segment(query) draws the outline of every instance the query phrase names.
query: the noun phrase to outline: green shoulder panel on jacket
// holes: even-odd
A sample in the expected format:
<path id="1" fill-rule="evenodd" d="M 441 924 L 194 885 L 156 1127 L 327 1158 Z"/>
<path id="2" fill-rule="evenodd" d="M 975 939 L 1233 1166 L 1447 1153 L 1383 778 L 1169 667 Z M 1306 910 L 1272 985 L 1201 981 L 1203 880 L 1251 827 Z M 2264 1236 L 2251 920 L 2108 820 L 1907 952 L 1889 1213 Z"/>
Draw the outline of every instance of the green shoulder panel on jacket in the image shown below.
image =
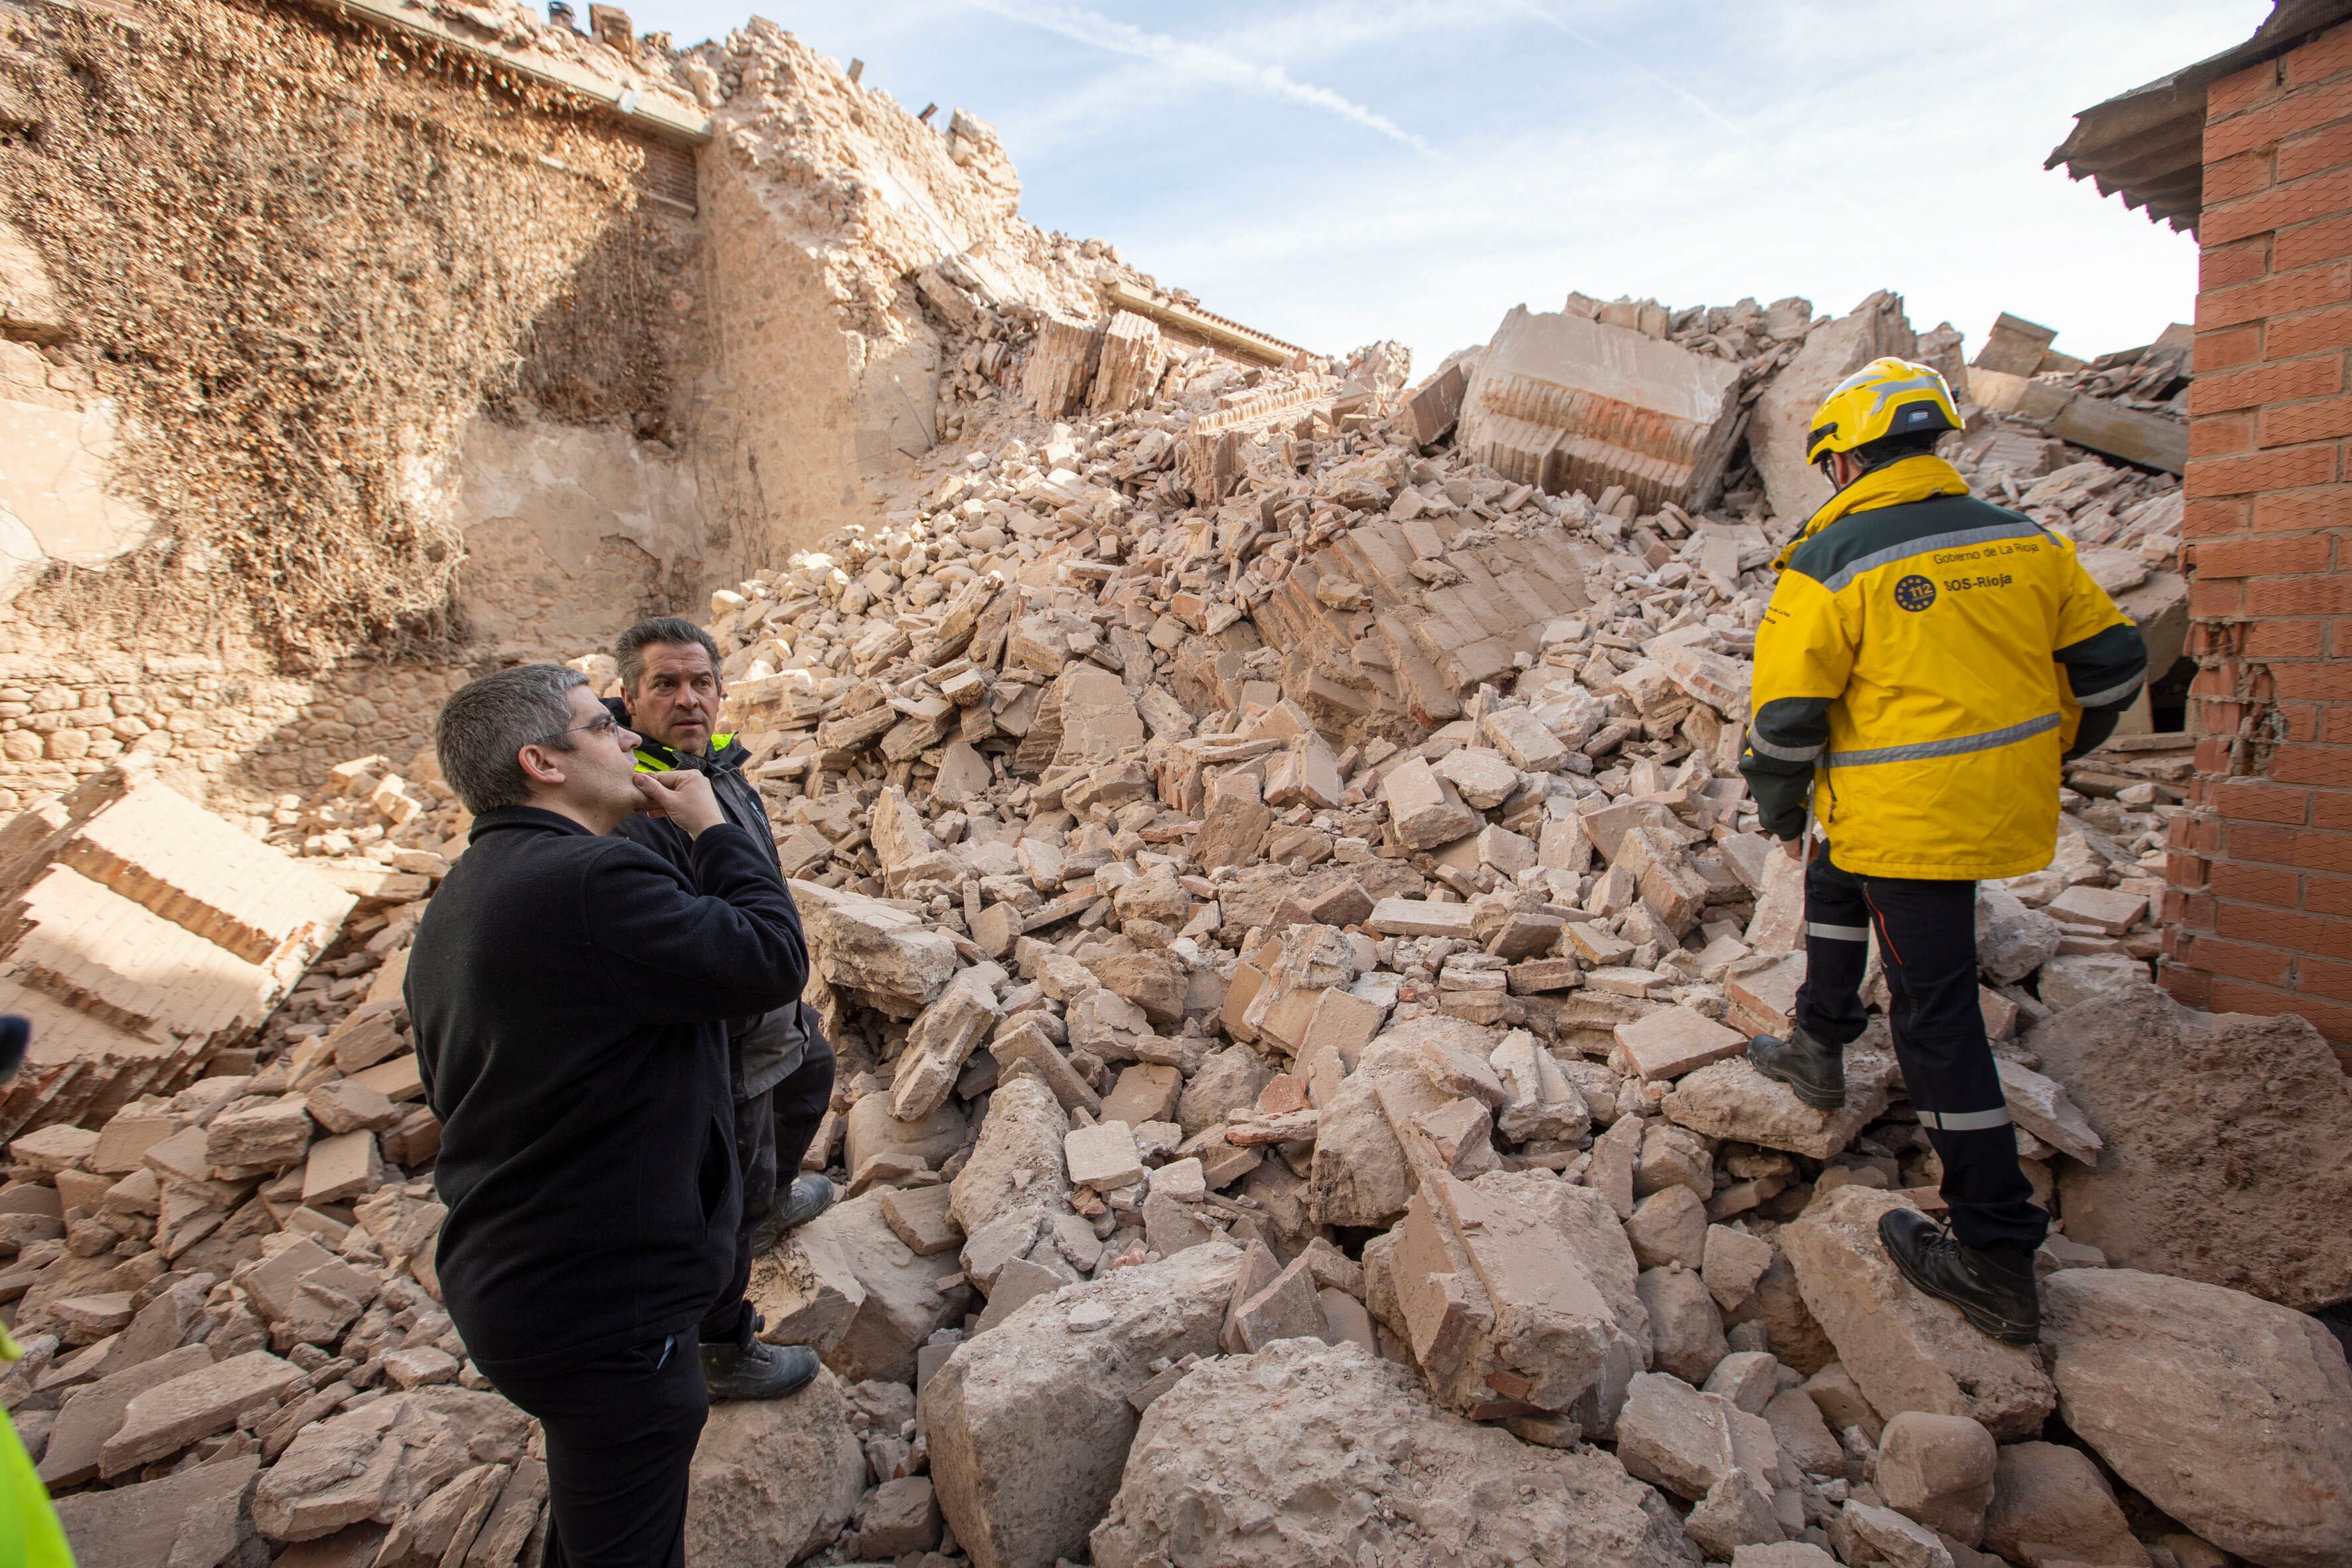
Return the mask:
<path id="1" fill-rule="evenodd" d="M 1812 578 L 1834 595 L 1866 572 L 1919 554 L 2011 538 L 2033 537 L 2047 532 L 2032 519 L 1969 496 L 1943 496 L 1853 514 L 1832 523 L 1798 547 L 1790 558 L 1788 569 Z"/>

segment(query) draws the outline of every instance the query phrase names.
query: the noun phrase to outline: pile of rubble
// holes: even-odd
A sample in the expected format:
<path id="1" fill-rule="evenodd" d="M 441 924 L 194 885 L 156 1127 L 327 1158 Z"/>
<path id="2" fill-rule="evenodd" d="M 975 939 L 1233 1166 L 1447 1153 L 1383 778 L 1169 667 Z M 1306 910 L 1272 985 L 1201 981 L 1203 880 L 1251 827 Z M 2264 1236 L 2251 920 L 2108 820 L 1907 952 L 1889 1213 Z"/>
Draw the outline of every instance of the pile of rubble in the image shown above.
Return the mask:
<path id="1" fill-rule="evenodd" d="M 832 1372 L 791 1402 L 716 1408 L 698 1458 L 690 1559 L 1026 1567 L 1327 1562 L 1828 1564 L 2322 1568 L 2352 1555 L 2352 1374 L 2316 1310 L 2352 1300 L 2352 1098 L 2326 1043 L 2301 1023 L 2187 1014 L 2149 984 L 2164 845 L 2190 768 L 2184 740 L 2139 723 L 2074 769 L 2053 865 L 1981 891 L 1982 1000 L 2028 1172 L 2061 1225 L 2046 1249 L 2047 1347 L 2002 1347 L 1900 1284 L 1874 1232 L 1888 1206 L 1936 1207 L 1938 1164 L 1905 1099 L 1882 1021 L 1851 1055 L 1847 1107 L 1819 1113 L 1746 1065 L 1746 1035 L 1783 1022 L 1803 972 L 1800 868 L 1760 835 L 1736 767 L 1770 558 L 1817 500 L 1801 426 L 1828 385 L 1878 353 L 1917 354 L 2000 393 L 1951 445 L 1976 488 L 2070 535 L 2169 668 L 2185 631 L 2178 480 L 2070 443 L 2089 405 L 2161 423 L 2181 361 L 1965 366 L 1956 332 L 1914 333 L 1893 295 L 1821 320 L 1802 300 L 1693 310 L 1570 297 L 1411 386 L 1394 344 L 1318 361 L 1165 295 L 1118 286 L 1101 319 L 1022 304 L 952 262 L 910 279 L 948 343 L 942 427 L 880 531 L 845 532 L 711 597 L 730 700 L 810 933 L 816 1005 L 843 1062 L 834 1110 L 809 1157 L 845 1197 L 759 1262 L 751 1289 L 772 1340 L 818 1345 Z M 358 758 L 236 850 L 278 879 L 266 910 L 208 924 L 200 878 L 108 851 L 94 798 L 20 831 L 0 941 L 26 1007 L 96 994 L 38 948 L 41 899 L 90 879 L 278 981 L 158 1066 L 74 1059 L 23 1099 L 0 1205 L 0 1295 L 27 1351 L 0 1390 L 89 1563 L 496 1565 L 533 1560 L 546 1484 L 530 1422 L 488 1390 L 436 1298 L 434 1152 L 399 994 L 410 934 L 467 825 L 425 756 Z"/>

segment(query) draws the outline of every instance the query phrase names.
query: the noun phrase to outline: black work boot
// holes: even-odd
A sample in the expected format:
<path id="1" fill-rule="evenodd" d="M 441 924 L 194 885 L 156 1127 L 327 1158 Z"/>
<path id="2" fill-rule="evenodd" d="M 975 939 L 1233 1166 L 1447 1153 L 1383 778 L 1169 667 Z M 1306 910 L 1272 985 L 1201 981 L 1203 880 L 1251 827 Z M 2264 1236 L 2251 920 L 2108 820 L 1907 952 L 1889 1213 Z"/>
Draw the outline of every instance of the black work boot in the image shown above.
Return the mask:
<path id="1" fill-rule="evenodd" d="M 788 1232 L 824 1214 L 835 1201 L 835 1190 L 828 1178 L 818 1173 L 798 1175 L 788 1187 L 779 1189 L 772 1210 L 752 1231 L 751 1247 L 754 1257 L 766 1253 Z"/>
<path id="2" fill-rule="evenodd" d="M 2029 1346 L 2038 1341 L 2040 1316 L 2036 1278 L 2031 1254 L 2020 1249 L 1977 1249 L 1961 1245 L 1947 1229 L 1916 1210 L 1896 1207 L 1883 1215 L 1878 1228 L 1885 1248 L 1905 1279 L 1922 1292 L 1954 1306 L 1975 1329 L 2006 1343 Z"/>
<path id="3" fill-rule="evenodd" d="M 1751 1037 L 1747 1054 L 1752 1065 L 1764 1076 L 1787 1084 L 1806 1106 L 1831 1112 L 1844 1105 L 1845 1090 L 1843 1049 L 1819 1043 L 1799 1024 L 1786 1039 L 1768 1034 Z"/>
<path id="4" fill-rule="evenodd" d="M 771 1345 L 759 1341 L 749 1330 L 736 1343 L 704 1343 L 700 1348 L 709 1396 L 712 1401 L 779 1399 L 798 1392 L 814 1379 L 820 1365 L 816 1352 L 804 1345 Z"/>

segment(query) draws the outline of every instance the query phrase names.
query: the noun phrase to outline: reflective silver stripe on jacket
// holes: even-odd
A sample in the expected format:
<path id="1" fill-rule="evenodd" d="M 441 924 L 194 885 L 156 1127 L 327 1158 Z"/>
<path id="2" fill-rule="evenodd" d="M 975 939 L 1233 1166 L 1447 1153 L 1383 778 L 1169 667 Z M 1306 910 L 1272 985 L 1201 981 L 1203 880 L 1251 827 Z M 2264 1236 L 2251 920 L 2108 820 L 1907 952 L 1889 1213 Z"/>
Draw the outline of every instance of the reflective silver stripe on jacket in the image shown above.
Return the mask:
<path id="1" fill-rule="evenodd" d="M 2010 1125 L 2013 1120 L 2010 1110 L 2005 1107 L 1997 1110 L 1973 1112 L 1942 1113 L 1921 1110 L 1916 1112 L 1920 1125 L 1933 1129 L 1952 1131 L 1981 1131 Z"/>
<path id="2" fill-rule="evenodd" d="M 1807 935 L 1829 940 L 1864 943 L 1869 938 L 1868 928 L 1864 926 L 1844 926 L 1817 922 L 1809 922 L 1806 927 Z"/>
<path id="3" fill-rule="evenodd" d="M 1823 587 L 1834 595 L 1861 574 L 1895 562 L 1931 552 L 2009 539 L 2036 537 L 2046 531 L 2030 521 L 2014 521 L 1928 536 L 1880 549 L 1853 560 L 1822 581 Z"/>
<path id="4" fill-rule="evenodd" d="M 1977 734 L 1897 746 L 1830 752 L 1823 761 L 1831 768 L 1878 764 L 1969 753 L 2000 748 L 2056 730 L 2062 722 L 2059 714 L 2051 713 L 2017 724 Z"/>
<path id="5" fill-rule="evenodd" d="M 1762 755 L 1785 762 L 1797 763 L 1812 761 L 1821 755 L 1824 748 L 1821 744 L 1801 748 L 1782 747 L 1766 742 L 1752 726 L 1748 739 L 1751 748 Z"/>
<path id="6" fill-rule="evenodd" d="M 2084 709 L 2098 708 L 2114 705 L 2130 699 L 2143 684 L 2144 676 L 2135 676 L 2126 681 L 2097 692 L 2076 695 L 2075 701 Z"/>

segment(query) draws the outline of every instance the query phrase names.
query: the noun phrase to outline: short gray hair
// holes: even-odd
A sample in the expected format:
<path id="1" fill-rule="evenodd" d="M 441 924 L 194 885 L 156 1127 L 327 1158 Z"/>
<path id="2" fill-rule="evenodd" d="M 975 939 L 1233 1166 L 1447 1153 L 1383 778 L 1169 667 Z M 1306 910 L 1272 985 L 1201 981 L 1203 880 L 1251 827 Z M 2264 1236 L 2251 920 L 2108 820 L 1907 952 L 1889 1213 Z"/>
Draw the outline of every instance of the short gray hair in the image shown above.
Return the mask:
<path id="1" fill-rule="evenodd" d="M 643 648 L 652 645 L 700 646 L 707 651 L 714 676 L 719 670 L 720 654 L 714 637 L 701 626 L 685 616 L 670 616 L 643 619 L 618 637 L 614 650 L 624 690 L 634 694 L 644 675 Z"/>
<path id="2" fill-rule="evenodd" d="M 436 728 L 436 748 L 443 776 L 468 811 L 478 816 L 499 807 L 527 804 L 531 784 L 517 758 L 521 746 L 536 743 L 571 751 L 569 690 L 587 684 L 587 677 L 576 669 L 555 664 L 535 663 L 509 668 L 468 683 L 451 697 L 440 710 Z"/>

